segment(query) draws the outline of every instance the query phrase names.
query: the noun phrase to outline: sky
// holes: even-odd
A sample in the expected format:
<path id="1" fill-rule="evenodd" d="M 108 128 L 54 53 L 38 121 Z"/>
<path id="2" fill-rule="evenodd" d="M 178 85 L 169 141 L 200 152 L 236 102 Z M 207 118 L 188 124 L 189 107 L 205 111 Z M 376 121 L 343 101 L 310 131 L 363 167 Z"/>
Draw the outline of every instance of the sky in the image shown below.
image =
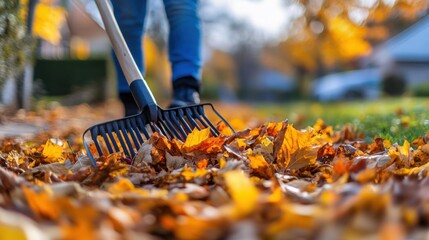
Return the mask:
<path id="1" fill-rule="evenodd" d="M 204 0 L 205 11 L 204 8 L 201 14 L 202 20 L 210 19 L 210 15 L 215 16 L 219 13 L 222 13 L 237 21 L 245 23 L 252 28 L 258 38 L 253 41 L 259 41 L 259 43 L 276 42 L 286 38 L 287 34 L 287 30 L 292 19 L 303 13 L 303 10 L 297 5 L 290 5 L 285 6 L 286 1 L 282 0 Z M 209 45 L 227 51 L 231 49 L 238 40 L 239 36 L 235 33 L 223 21 L 219 20 L 211 24 L 210 28 L 206 28 L 209 32 L 204 33 L 208 36 Z"/>
<path id="2" fill-rule="evenodd" d="M 254 27 L 259 30 L 270 36 L 275 37 L 283 34 L 285 28 L 290 21 L 292 17 L 296 15 L 296 8 L 286 7 L 284 5 L 285 0 L 232 0 L 212 0 L 211 3 L 214 8 L 223 11 L 227 12 L 236 19 L 245 20 Z"/>

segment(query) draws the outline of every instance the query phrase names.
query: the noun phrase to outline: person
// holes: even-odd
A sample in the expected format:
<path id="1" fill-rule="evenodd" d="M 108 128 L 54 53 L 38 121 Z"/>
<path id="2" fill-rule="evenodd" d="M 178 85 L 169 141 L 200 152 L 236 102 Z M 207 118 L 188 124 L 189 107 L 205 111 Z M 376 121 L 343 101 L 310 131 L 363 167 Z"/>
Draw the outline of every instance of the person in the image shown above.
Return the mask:
<path id="1" fill-rule="evenodd" d="M 169 60 L 171 64 L 173 95 L 169 108 L 197 104 L 201 101 L 199 98 L 202 61 L 201 58 L 201 22 L 198 12 L 198 0 L 163 0 L 165 10 L 169 26 L 168 47 Z M 144 76 L 144 63 L 142 43 L 147 5 L 147 0 L 112 0 L 113 11 L 124 38 L 137 65 Z M 115 55 L 114 58 L 114 63 L 116 71 L 119 97 L 124 107 L 126 116 L 138 113 L 139 110 L 133 98 L 122 70 Z"/>

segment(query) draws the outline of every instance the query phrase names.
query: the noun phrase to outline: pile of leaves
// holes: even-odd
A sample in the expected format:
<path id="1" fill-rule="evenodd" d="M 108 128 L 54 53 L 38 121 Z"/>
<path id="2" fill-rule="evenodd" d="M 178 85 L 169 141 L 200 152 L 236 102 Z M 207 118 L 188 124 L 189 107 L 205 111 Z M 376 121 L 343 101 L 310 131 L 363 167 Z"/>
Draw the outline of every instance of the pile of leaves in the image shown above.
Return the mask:
<path id="1" fill-rule="evenodd" d="M 429 146 L 424 137 L 400 145 L 378 138 L 368 143 L 348 126 L 336 131 L 319 119 L 314 126 L 299 130 L 287 122 L 272 122 L 234 133 L 220 124 L 221 136 L 213 137 L 208 129 L 194 130 L 185 141 L 169 140 L 156 133 L 142 146 L 131 165 L 126 157 L 119 153 L 97 158 L 97 169 L 92 166 L 80 142 L 69 142 L 40 135 L 31 140 L 3 139 L 0 148 L 0 239 L 162 239 L 166 238 L 189 239 L 418 239 L 428 237 L 429 209 Z M 43 145 L 39 143 L 41 139 L 47 140 Z"/>

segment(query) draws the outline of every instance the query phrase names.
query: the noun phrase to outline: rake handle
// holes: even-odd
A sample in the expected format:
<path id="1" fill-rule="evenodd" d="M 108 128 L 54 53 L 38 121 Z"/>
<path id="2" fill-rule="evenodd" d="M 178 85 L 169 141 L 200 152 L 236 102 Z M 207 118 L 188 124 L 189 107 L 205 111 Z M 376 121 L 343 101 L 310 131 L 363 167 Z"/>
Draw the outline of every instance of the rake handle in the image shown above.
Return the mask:
<path id="1" fill-rule="evenodd" d="M 149 113 L 149 121 L 157 121 L 158 106 L 153 95 L 148 86 L 136 64 L 126 43 L 120 30 L 108 0 L 95 0 L 104 24 L 106 32 L 112 45 L 116 56 L 124 73 L 126 79 L 129 85 L 132 94 L 140 110 Z"/>

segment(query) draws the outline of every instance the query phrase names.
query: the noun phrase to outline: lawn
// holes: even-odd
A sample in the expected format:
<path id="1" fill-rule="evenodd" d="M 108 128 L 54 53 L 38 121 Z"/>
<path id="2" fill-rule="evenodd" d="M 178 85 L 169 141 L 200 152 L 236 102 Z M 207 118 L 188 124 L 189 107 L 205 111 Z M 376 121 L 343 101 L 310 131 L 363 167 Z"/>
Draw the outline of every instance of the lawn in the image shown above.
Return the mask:
<path id="1" fill-rule="evenodd" d="M 395 142 L 402 144 L 405 139 L 411 141 L 425 133 L 429 130 L 429 98 L 387 98 L 376 101 L 361 101 L 345 102 L 323 103 L 304 101 L 273 105 L 259 104 L 252 106 L 259 118 L 268 121 L 278 121 L 286 118 L 298 128 L 303 128 L 314 125 L 317 119 L 323 119 L 327 125 L 332 125 L 337 130 L 341 129 L 345 124 L 351 124 L 353 128 L 364 134 L 366 141 L 370 141 L 376 136 Z"/>

